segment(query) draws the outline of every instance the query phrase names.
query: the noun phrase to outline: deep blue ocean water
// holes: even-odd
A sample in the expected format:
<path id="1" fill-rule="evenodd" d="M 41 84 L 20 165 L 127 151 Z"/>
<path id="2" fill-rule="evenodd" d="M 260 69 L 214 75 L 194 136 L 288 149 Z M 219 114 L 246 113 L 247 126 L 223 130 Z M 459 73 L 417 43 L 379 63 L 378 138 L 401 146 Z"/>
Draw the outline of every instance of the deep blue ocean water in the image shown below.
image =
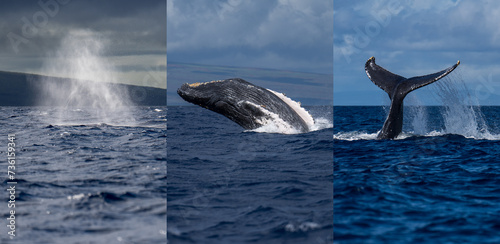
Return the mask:
<path id="1" fill-rule="evenodd" d="M 8 201 L 9 196 L 7 190 L 2 193 L 0 207 L 2 219 L 0 238 L 0 243 L 164 243 L 166 238 L 166 197 L 167 191 L 166 178 L 166 107 L 136 107 L 121 111 L 105 111 L 98 113 L 92 110 L 39 107 L 0 107 L 0 134 L 3 145 L 0 145 L 0 170 L 3 176 L 3 188 L 8 189 L 6 152 L 9 134 L 15 134 L 16 166 L 15 172 L 16 190 L 15 208 L 16 236 L 13 241 L 9 238 L 7 226 L 9 215 Z"/>
<path id="2" fill-rule="evenodd" d="M 382 127 L 387 111 L 385 107 L 334 107 L 334 243 L 500 243 L 500 107 L 473 107 L 469 106 L 443 107 L 405 107 L 405 115 L 403 135 L 395 140 L 375 140 L 376 134 Z"/>
<path id="3" fill-rule="evenodd" d="M 170 243 L 332 243 L 333 207 L 333 182 L 332 127 L 302 134 L 259 133 L 245 130 L 235 123 L 221 115 L 197 106 L 168 106 L 167 150 L 168 172 L 168 221 L 167 236 Z M 314 118 L 320 117 L 332 119 L 332 107 L 307 107 Z"/>

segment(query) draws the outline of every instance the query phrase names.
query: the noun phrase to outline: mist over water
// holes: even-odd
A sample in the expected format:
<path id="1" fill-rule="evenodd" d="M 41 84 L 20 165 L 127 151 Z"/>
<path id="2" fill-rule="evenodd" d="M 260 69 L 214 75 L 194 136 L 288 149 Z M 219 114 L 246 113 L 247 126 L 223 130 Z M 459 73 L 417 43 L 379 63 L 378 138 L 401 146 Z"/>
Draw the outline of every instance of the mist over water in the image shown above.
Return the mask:
<path id="1" fill-rule="evenodd" d="M 69 82 L 62 81 L 55 78 L 46 78 L 40 81 L 43 93 L 39 100 L 39 105 L 56 107 L 60 110 L 57 117 L 49 122 L 58 124 L 79 123 L 83 122 L 74 114 L 85 110 L 85 123 L 130 124 L 134 122 L 130 109 L 132 103 L 127 91 L 113 84 L 118 82 L 114 74 L 115 69 L 103 56 L 106 50 L 106 45 L 110 42 L 98 33 L 87 30 L 73 30 L 61 42 L 59 49 L 43 63 L 42 73 L 62 77 L 69 77 L 73 80 Z"/>

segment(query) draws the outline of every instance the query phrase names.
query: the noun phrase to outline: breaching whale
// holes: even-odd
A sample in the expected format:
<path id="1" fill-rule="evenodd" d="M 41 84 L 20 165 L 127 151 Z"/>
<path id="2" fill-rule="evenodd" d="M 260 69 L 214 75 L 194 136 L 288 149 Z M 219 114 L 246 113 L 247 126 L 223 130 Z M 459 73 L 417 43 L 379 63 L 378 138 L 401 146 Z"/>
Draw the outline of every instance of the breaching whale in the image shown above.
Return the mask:
<path id="1" fill-rule="evenodd" d="M 460 63 L 460 60 L 454 65 L 446 69 L 429 75 L 413 77 L 408 79 L 398 75 L 394 74 L 379 66 L 375 62 L 375 58 L 371 57 L 365 64 L 365 69 L 366 73 L 372 82 L 386 92 L 391 100 L 390 110 L 388 115 L 381 130 L 377 136 L 377 139 L 392 139 L 398 136 L 402 132 L 403 120 L 403 100 L 408 93 L 419 88 L 432 83 L 444 77 L 454 70 Z"/>
<path id="2" fill-rule="evenodd" d="M 235 122 L 246 129 L 255 129 L 265 125 L 268 121 L 276 119 L 276 115 L 292 127 L 301 132 L 308 132 L 310 129 L 307 122 L 309 118 L 299 111 L 294 110 L 289 104 L 280 97 L 283 95 L 261 87 L 252 84 L 240 78 L 233 78 L 231 79 L 221 80 L 202 83 L 184 84 L 176 91 L 186 101 L 200 106 L 221 114 Z"/>

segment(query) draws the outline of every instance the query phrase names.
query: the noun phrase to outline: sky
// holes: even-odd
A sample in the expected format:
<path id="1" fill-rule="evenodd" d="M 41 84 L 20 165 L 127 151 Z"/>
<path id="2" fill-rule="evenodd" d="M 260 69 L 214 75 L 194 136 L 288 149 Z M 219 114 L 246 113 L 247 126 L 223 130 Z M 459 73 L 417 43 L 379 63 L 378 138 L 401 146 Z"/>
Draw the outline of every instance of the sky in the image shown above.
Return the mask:
<path id="1" fill-rule="evenodd" d="M 59 56 L 64 55 L 74 58 L 75 53 L 64 53 L 61 51 L 71 49 L 78 50 L 87 48 L 86 40 L 99 41 L 99 49 L 94 51 L 93 55 L 107 63 L 115 76 L 117 82 L 166 88 L 166 0 L 158 0 L 139 1 L 131 0 L 109 0 L 105 1 L 89 0 L 62 0 L 16 1 L 2 1 L 0 8 L 0 15 L 3 19 L 0 23 L 0 70 L 71 77 L 71 73 L 65 73 L 65 67 L 56 72 L 55 69 L 45 69 Z M 75 46 L 65 46 L 68 42 L 68 34 L 81 41 Z"/>
<path id="2" fill-rule="evenodd" d="M 333 0 L 254 0 L 250 1 L 240 0 L 167 0 L 167 48 L 168 62 L 177 62 L 210 65 L 262 68 L 328 74 L 332 74 L 333 56 Z"/>
<path id="3" fill-rule="evenodd" d="M 392 72 L 408 78 L 433 73 L 451 66 L 460 60 L 461 64 L 449 77 L 459 84 L 464 83 L 477 105 L 500 105 L 500 1 L 446 0 L 439 1 L 423 0 L 365 0 L 361 1 L 334 1 L 334 105 L 386 105 L 390 103 L 387 94 L 372 83 L 368 78 L 364 70 L 364 64 L 370 57 L 375 56 L 377 64 Z M 430 85 L 413 92 L 422 105 L 439 105 L 439 100 L 434 99 L 436 90 Z"/>

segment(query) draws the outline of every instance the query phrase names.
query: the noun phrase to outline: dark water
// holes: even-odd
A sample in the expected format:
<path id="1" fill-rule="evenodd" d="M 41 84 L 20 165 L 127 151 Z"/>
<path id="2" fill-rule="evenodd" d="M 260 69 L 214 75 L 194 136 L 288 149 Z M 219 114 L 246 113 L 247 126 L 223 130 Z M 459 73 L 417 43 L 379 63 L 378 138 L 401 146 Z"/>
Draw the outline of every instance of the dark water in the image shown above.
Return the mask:
<path id="1" fill-rule="evenodd" d="M 166 107 L 137 107 L 127 111 L 106 111 L 102 113 L 83 109 L 65 110 L 42 107 L 0 107 L 0 127 L 3 144 L 0 151 L 0 166 L 3 177 L 3 188 L 8 188 L 7 178 L 7 158 L 6 151 L 9 134 L 15 134 L 16 166 L 15 172 L 16 190 L 15 208 L 16 234 L 13 243 L 164 243 L 166 236 L 166 125 Z M 3 219 L 1 227 L 0 242 L 7 244 L 10 240 L 6 224 L 9 217 L 8 192 L 4 191 L 0 207 Z"/>
<path id="2" fill-rule="evenodd" d="M 374 140 L 384 121 L 386 113 L 382 107 L 334 107 L 335 124 L 334 137 L 334 243 L 500 243 L 500 107 L 472 107 L 462 106 L 462 108 L 430 107 L 405 108 L 404 134 L 396 140 Z"/>
<path id="3" fill-rule="evenodd" d="M 333 182 L 332 127 L 302 134 L 287 134 L 246 132 L 239 126 L 223 116 L 199 107 L 187 106 L 185 107 L 168 107 L 168 203 L 168 221 L 167 236 L 170 243 L 332 243 L 333 205 L 332 198 Z M 314 117 L 332 118 L 332 107 L 313 107 L 308 109 Z"/>

